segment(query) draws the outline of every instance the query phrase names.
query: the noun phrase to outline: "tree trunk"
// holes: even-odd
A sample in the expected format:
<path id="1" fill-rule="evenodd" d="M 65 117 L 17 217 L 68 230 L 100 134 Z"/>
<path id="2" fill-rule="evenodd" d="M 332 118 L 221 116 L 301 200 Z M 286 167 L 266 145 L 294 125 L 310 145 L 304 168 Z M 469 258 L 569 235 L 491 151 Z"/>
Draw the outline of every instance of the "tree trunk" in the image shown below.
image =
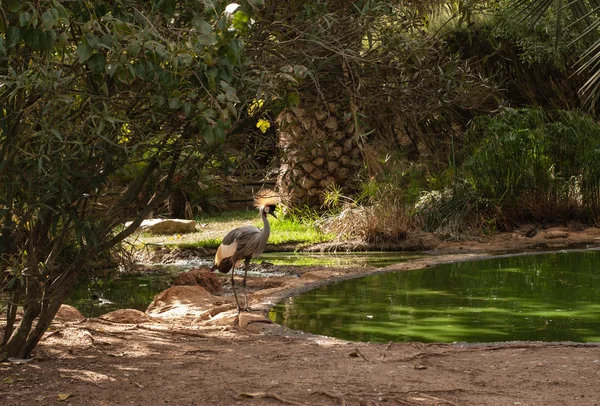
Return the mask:
<path id="1" fill-rule="evenodd" d="M 8 358 L 25 358 L 27 355 L 24 347 L 35 320 L 39 315 L 41 311 L 41 305 L 39 302 L 39 286 L 34 286 L 38 281 L 31 281 L 29 276 L 27 283 L 28 287 L 27 286 L 26 302 L 24 306 L 24 314 L 16 329 L 11 335 L 5 345 L 0 348 L 0 362 Z"/>
<path id="2" fill-rule="evenodd" d="M 20 297 L 21 290 L 18 286 L 17 289 L 13 292 L 11 300 L 7 306 L 7 310 L 6 325 L 2 342 L 0 344 L 0 348 L 6 345 L 13 331 L 16 318 L 16 314 Z"/>
<path id="3" fill-rule="evenodd" d="M 54 291 L 47 291 L 44 299 L 41 298 L 40 288 L 34 289 L 27 294 L 23 317 L 16 329 L 7 340 L 9 333 L 5 331 L 4 343 L 0 348 L 0 361 L 13 357 L 16 358 L 27 358 L 39 342 L 50 325 L 65 299 L 71 294 L 76 284 L 79 273 L 76 271 L 69 272 L 67 269 L 68 274 L 65 278 Z M 29 286 L 39 283 L 33 277 Z"/>
<path id="4" fill-rule="evenodd" d="M 47 330 L 64 301 L 71 295 L 78 280 L 79 272 L 75 271 L 70 272 L 59 286 L 55 292 L 49 294 L 50 299 L 45 299 L 42 305 L 42 309 L 35 327 L 33 331 L 29 335 L 24 345 L 23 352 L 27 357 L 37 345 Z"/>

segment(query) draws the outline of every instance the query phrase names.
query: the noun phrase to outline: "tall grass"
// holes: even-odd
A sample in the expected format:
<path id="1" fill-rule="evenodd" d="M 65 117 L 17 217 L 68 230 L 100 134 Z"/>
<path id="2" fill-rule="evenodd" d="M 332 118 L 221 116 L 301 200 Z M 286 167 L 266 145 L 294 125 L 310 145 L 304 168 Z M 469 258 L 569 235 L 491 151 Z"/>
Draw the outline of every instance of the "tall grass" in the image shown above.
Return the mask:
<path id="1" fill-rule="evenodd" d="M 563 220 L 579 217 L 596 222 L 600 222 L 600 125 L 590 116 L 578 111 L 545 111 L 540 108 L 508 109 L 496 117 L 481 117 L 475 120 L 467 138 L 472 148 L 464 166 L 464 175 L 480 198 L 489 199 L 499 206 L 507 217 L 515 221 L 532 220 L 541 222 Z"/>

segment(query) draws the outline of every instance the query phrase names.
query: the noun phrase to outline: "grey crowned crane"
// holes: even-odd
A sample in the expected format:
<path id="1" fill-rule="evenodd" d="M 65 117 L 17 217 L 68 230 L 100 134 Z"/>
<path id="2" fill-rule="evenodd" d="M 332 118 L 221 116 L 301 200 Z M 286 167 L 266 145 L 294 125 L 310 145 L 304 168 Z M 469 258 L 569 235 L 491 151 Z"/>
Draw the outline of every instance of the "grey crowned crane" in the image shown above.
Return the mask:
<path id="1" fill-rule="evenodd" d="M 246 278 L 250 260 L 259 256 L 265 249 L 270 233 L 270 225 L 267 216 L 269 214 L 276 218 L 274 213 L 277 205 L 280 201 L 279 197 L 271 191 L 264 191 L 256 196 L 255 201 L 255 205 L 259 210 L 264 226 L 262 230 L 253 226 L 245 226 L 234 229 L 227 233 L 217 250 L 211 271 L 219 270 L 222 274 L 231 272 L 231 281 L 233 292 L 239 312 L 248 310 L 247 306 L 243 308 L 240 306 L 235 288 L 234 275 L 235 268 L 243 259 L 244 263 L 244 276 L 242 285 L 246 287 Z"/>

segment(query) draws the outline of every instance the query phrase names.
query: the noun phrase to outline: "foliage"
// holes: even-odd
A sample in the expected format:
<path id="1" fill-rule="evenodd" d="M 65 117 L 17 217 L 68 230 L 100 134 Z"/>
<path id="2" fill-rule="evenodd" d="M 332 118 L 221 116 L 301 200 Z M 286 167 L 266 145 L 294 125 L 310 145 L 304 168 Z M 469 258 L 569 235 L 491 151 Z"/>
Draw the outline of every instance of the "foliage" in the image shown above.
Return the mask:
<path id="1" fill-rule="evenodd" d="M 240 29 L 230 29 L 230 16 L 224 12 L 225 1 L 113 1 L 89 1 L 10 2 L 0 13 L 0 212 L 1 217 L 0 258 L 4 279 L 0 287 L 12 293 L 0 357 L 28 357 L 77 279 L 78 273 L 98 255 L 113 248 L 135 230 L 145 216 L 163 202 L 177 183 L 177 171 L 198 173 L 211 163 L 238 114 L 235 104 L 240 101 L 236 92 L 245 63 Z M 24 316 L 14 330 L 16 306 L 24 303 Z M 129 227 L 115 231 L 125 219 L 135 219 Z M 250 13 L 252 8 L 246 4 L 243 12 Z"/>
<path id="2" fill-rule="evenodd" d="M 416 203 L 412 212 L 414 220 L 420 225 L 423 230 L 450 236 L 455 238 L 473 228 L 478 229 L 481 224 L 477 224 L 477 211 L 482 201 L 468 184 L 464 182 L 457 182 L 454 188 L 449 187 L 439 190 L 434 190 L 423 192 L 420 198 Z"/>
<path id="3" fill-rule="evenodd" d="M 479 117 L 474 123 L 470 133 L 474 148 L 472 153 L 465 163 L 465 176 L 479 197 L 493 201 L 506 212 L 514 211 L 506 217 L 517 220 L 531 218 L 537 221 L 553 221 L 566 219 L 578 214 L 597 222 L 599 210 L 598 188 L 600 184 L 600 164 L 597 158 L 600 147 L 600 126 L 593 118 L 578 111 L 545 111 L 539 108 L 524 109 L 508 109 L 496 117 Z"/>
<path id="4" fill-rule="evenodd" d="M 369 169 L 375 174 L 367 177 L 361 182 L 360 189 L 353 198 L 343 195 L 340 188 L 334 185 L 327 190 L 325 198 L 325 205 L 328 210 L 323 219 L 319 222 L 319 226 L 328 232 L 336 235 L 338 239 L 353 238 L 358 238 L 369 243 L 377 244 L 396 243 L 405 239 L 413 225 L 407 213 L 407 203 L 405 199 L 405 191 L 410 183 L 410 172 L 398 166 L 400 161 L 387 156 L 379 160 L 372 156 L 372 161 Z"/>
<path id="5" fill-rule="evenodd" d="M 584 75 L 587 79 L 586 83 L 581 87 L 580 93 L 591 109 L 600 95 L 600 77 L 598 70 L 600 60 L 598 27 L 600 23 L 598 4 L 597 0 L 577 0 L 565 2 L 561 0 L 519 0 L 512 3 L 511 7 L 517 14 L 518 21 L 529 27 L 533 27 L 549 15 L 554 17 L 553 28 L 557 46 L 566 32 L 568 36 L 571 29 L 577 30 L 580 34 L 573 40 L 582 44 L 585 49 L 581 52 L 578 62 L 578 72 Z"/>

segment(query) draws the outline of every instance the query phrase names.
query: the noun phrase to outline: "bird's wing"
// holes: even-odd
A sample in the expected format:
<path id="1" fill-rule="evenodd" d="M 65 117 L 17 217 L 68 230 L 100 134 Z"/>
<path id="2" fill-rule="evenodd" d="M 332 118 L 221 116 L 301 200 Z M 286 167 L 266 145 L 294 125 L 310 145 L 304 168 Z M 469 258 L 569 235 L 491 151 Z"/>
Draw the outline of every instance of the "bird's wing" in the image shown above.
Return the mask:
<path id="1" fill-rule="evenodd" d="M 243 226 L 230 231 L 224 238 L 222 243 L 218 249 L 215 258 L 215 263 L 219 264 L 223 259 L 235 256 L 238 259 L 245 258 L 251 256 L 254 249 L 260 240 L 261 230 L 253 226 Z"/>
<path id="2" fill-rule="evenodd" d="M 259 228 L 252 226 L 244 226 L 232 230 L 226 234 L 223 240 L 222 244 L 229 245 L 237 240 L 244 240 L 248 238 L 254 234 L 259 234 L 262 232 Z"/>

